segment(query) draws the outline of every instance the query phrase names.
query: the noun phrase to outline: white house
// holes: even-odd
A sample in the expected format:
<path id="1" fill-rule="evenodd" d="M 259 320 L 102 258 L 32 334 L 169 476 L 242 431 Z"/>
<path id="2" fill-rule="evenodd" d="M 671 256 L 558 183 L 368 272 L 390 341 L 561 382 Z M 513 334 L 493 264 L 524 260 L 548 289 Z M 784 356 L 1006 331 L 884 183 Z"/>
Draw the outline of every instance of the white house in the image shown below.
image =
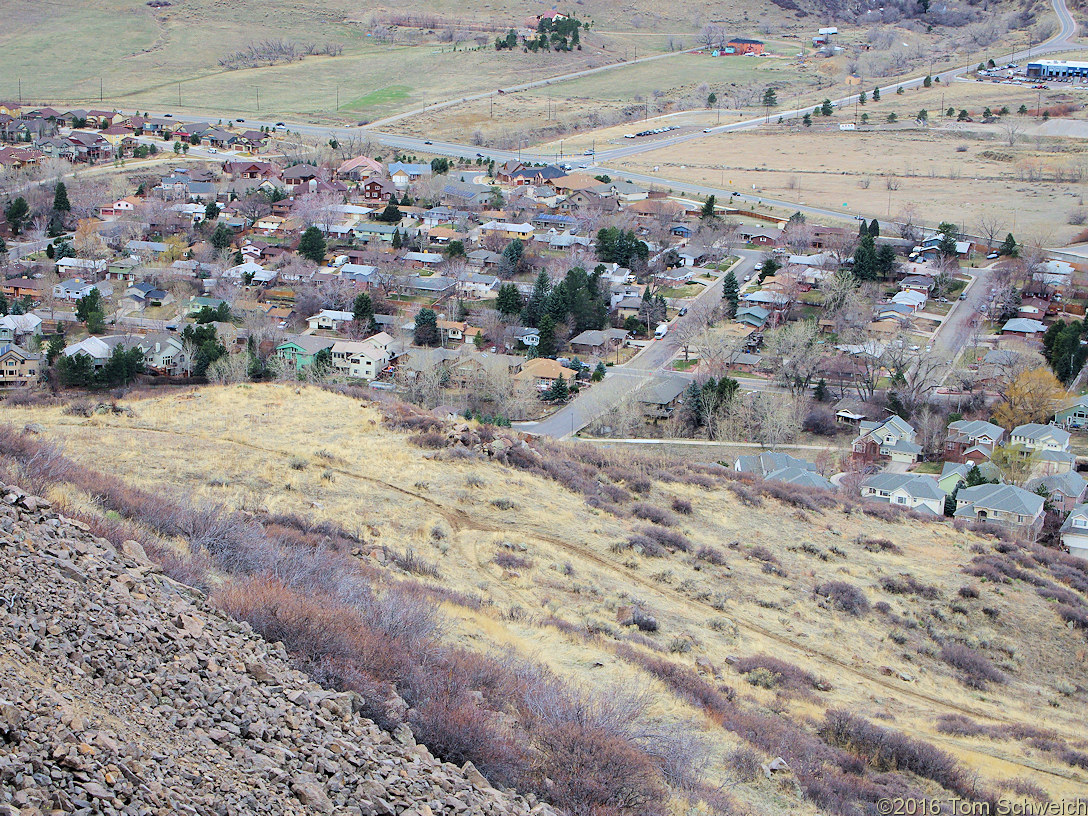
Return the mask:
<path id="1" fill-rule="evenodd" d="M 928 299 L 924 293 L 911 289 L 907 289 L 899 292 L 890 299 L 892 303 L 908 306 L 914 313 L 924 308 Z"/>
<path id="2" fill-rule="evenodd" d="M 59 276 L 86 277 L 92 279 L 107 268 L 107 260 L 95 260 L 65 257 L 56 262 L 56 271 Z"/>
<path id="3" fill-rule="evenodd" d="M 1028 423 L 1015 427 L 1012 431 L 1010 437 L 1011 444 L 1021 446 L 1028 451 L 1048 451 L 1068 452 L 1071 438 L 1070 432 L 1053 425 L 1046 425 L 1035 423 Z"/>
<path id="4" fill-rule="evenodd" d="M 226 279 L 237 281 L 244 281 L 249 277 L 254 284 L 266 283 L 274 279 L 276 272 L 267 269 L 252 261 L 245 261 L 244 263 L 228 268 L 222 272 L 222 277 Z"/>
<path id="5" fill-rule="evenodd" d="M 861 421 L 859 428 L 859 435 L 853 442 L 854 457 L 866 459 L 889 459 L 894 462 L 911 463 L 916 462 L 923 449 L 915 441 L 916 430 L 899 416 L 893 415 L 882 421 L 878 422 Z"/>
<path id="6" fill-rule="evenodd" d="M 86 296 L 95 288 L 93 284 L 77 277 L 72 279 L 64 280 L 54 285 L 53 290 L 53 296 L 58 299 L 72 301 L 77 301 Z"/>
<path id="7" fill-rule="evenodd" d="M 354 318 L 353 312 L 325 309 L 307 319 L 308 326 L 311 331 L 339 331 L 343 324 L 351 322 Z"/>
<path id="8" fill-rule="evenodd" d="M 331 349 L 333 367 L 342 375 L 354 378 L 372 380 L 376 378 L 391 359 L 390 347 L 394 339 L 384 331 L 362 341 L 338 340 Z"/>
<path id="9" fill-rule="evenodd" d="M 1071 554 L 1088 560 L 1088 504 L 1081 503 L 1074 507 L 1060 529 L 1062 543 Z"/>

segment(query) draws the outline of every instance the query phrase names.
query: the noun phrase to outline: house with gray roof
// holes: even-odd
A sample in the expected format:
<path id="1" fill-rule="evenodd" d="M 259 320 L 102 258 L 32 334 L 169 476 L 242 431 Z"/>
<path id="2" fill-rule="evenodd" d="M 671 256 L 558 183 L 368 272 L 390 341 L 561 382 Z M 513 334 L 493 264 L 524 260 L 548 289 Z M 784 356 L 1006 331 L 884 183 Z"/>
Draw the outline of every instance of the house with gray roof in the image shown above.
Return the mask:
<path id="1" fill-rule="evenodd" d="M 801 467 L 787 467 L 768 473 L 764 478 L 768 481 L 776 481 L 807 488 L 814 488 L 831 491 L 836 489 L 832 482 L 818 473 Z"/>
<path id="2" fill-rule="evenodd" d="M 922 447 L 915 442 L 915 429 L 899 416 L 893 415 L 881 421 L 861 421 L 859 427 L 859 435 L 853 442 L 853 457 L 869 461 L 883 460 L 904 463 L 912 463 L 917 461 L 922 452 Z"/>
<path id="3" fill-rule="evenodd" d="M 985 521 L 998 524 L 1013 529 L 1038 529 L 1041 525 L 1044 512 L 1044 501 L 1043 497 L 1017 486 L 1002 484 L 984 484 L 959 490 L 956 499 L 958 505 L 953 517 L 979 521 Z"/>
<path id="4" fill-rule="evenodd" d="M 1078 504 L 1073 508 L 1060 529 L 1062 543 L 1070 554 L 1088 560 L 1088 504 Z"/>
<path id="5" fill-rule="evenodd" d="M 788 468 L 798 468 L 816 472 L 816 465 L 805 460 L 797 458 L 785 453 L 770 451 L 765 451 L 755 454 L 738 456 L 734 464 L 734 468 L 737 472 L 754 474 L 763 477 L 772 472 Z"/>
<path id="6" fill-rule="evenodd" d="M 951 462 L 976 462 L 988 459 L 992 456 L 993 450 L 1005 440 L 1005 430 L 999 426 L 989 422 L 978 420 L 959 420 L 949 424 L 944 446 L 944 460 Z"/>
<path id="7" fill-rule="evenodd" d="M 1010 335 L 1022 337 L 1026 339 L 1037 339 L 1046 331 L 1047 326 L 1040 321 L 1029 318 L 1014 318 L 1007 321 L 1002 327 L 1001 332 L 1004 335 Z"/>
<path id="8" fill-rule="evenodd" d="M 936 479 L 931 476 L 908 473 L 880 473 L 869 477 L 860 483 L 860 491 L 863 498 L 890 503 L 895 506 L 940 516 L 944 513 L 945 492 L 941 488 Z"/>
<path id="9" fill-rule="evenodd" d="M 1010 444 L 1019 448 L 1023 456 L 1032 458 L 1034 468 L 1043 475 L 1069 471 L 1075 469 L 1076 457 L 1069 450 L 1071 436 L 1068 431 L 1055 425 L 1046 425 L 1038 423 L 1028 423 L 1014 428 L 1010 435 Z"/>
<path id="10" fill-rule="evenodd" d="M 656 420 L 669 417 L 680 402 L 680 398 L 691 383 L 687 378 L 672 376 L 661 376 L 653 379 L 639 391 L 637 396 L 646 417 Z"/>
<path id="11" fill-rule="evenodd" d="M 1053 508 L 1058 511 L 1065 512 L 1071 511 L 1074 506 L 1082 502 L 1088 489 L 1088 482 L 1078 473 L 1073 470 L 1032 479 L 1025 484 L 1025 489 L 1039 493 L 1041 488 L 1048 494 L 1047 498 Z"/>
<path id="12" fill-rule="evenodd" d="M 1081 429 L 1088 428 L 1088 394 L 1076 398 L 1055 414 L 1055 423 L 1065 429 Z"/>

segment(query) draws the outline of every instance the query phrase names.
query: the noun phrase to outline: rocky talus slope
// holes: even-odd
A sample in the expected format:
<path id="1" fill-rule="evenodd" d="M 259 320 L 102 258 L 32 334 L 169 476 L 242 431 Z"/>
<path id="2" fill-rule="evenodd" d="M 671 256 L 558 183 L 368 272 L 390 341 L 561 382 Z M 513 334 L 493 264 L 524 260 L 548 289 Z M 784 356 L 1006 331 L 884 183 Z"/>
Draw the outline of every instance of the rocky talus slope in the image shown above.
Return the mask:
<path id="1" fill-rule="evenodd" d="M 470 764 L 460 768 L 437 760 L 403 728 L 391 736 L 357 714 L 353 695 L 326 692 L 289 665 L 285 651 L 211 608 L 200 594 L 163 576 L 136 542 L 127 542 L 120 553 L 80 523 L 55 514 L 47 501 L 0 484 L 0 816 L 65 813 L 140 814 L 401 814 L 408 816 L 447 814 L 553 814 L 551 808 L 493 788 Z"/>

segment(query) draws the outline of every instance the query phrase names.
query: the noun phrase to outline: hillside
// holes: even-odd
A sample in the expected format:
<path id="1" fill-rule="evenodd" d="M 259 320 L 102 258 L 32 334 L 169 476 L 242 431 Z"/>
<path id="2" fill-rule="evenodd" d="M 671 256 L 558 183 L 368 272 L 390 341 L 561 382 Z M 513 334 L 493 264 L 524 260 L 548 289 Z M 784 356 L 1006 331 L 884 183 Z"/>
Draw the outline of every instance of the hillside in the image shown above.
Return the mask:
<path id="1" fill-rule="evenodd" d="M 1088 563 L 1046 550 L 824 494 L 789 491 L 734 478 L 721 467 L 647 458 L 622 460 L 598 448 L 521 441 L 502 429 L 434 420 L 400 407 L 307 387 L 249 385 L 135 395 L 115 403 L 1 408 L 0 454 L 9 474 L 111 539 L 138 538 L 170 574 L 206 589 L 212 601 L 288 647 L 297 665 L 333 688 L 359 690 L 364 712 L 394 731 L 405 723 L 437 755 L 476 765 L 492 780 L 560 803 L 607 802 L 611 813 L 662 812 L 690 800 L 719 813 L 850 812 L 888 795 L 1074 797 L 1088 787 L 1088 744 L 1084 739 Z M 555 743 L 574 720 L 540 718 L 542 689 L 564 711 L 582 711 L 578 726 L 645 773 L 636 808 L 557 776 L 557 763 L 582 743 Z M 403 620 L 422 600 L 437 610 L 439 627 L 414 641 L 458 688 L 437 693 L 387 650 L 377 666 L 369 628 L 389 614 L 344 588 L 343 573 L 396 600 Z M 380 688 L 391 678 L 412 711 L 389 711 Z M 315 633 L 350 623 L 363 641 L 329 642 Z M 789 770 L 759 770 L 780 756 Z M 540 765 L 523 771 L 522 750 Z"/>
<path id="2" fill-rule="evenodd" d="M 1018 3 L 989 4 L 984 13 L 966 3 L 943 4 L 923 24 L 912 2 L 888 10 L 886 18 L 851 7 L 804 0 L 750 0 L 712 8 L 692 0 L 669 3 L 581 0 L 567 9 L 592 24 L 579 50 L 563 53 L 496 52 L 493 38 L 554 7 L 550 1 L 409 2 L 364 7 L 342 0 L 293 2 L 242 0 L 160 0 L 154 7 L 141 0 L 48 0 L 30 5 L 12 0 L 0 0 L 0 97 L 64 106 L 116 105 L 159 113 L 167 110 L 211 117 L 293 115 L 319 121 L 370 121 L 395 112 L 513 84 L 699 45 L 699 32 L 709 24 L 741 36 L 766 37 L 773 52 L 791 57 L 829 19 L 844 29 L 844 44 L 869 46 L 870 33 L 877 37 L 873 54 L 863 54 L 857 69 L 836 58 L 821 64 L 822 84 L 855 69 L 889 77 L 887 62 L 892 50 L 919 64 L 926 55 L 968 54 L 998 41 L 1023 42 L 1019 28 L 1048 13 L 1040 0 L 1025 9 Z M 639 102 L 653 93 L 679 97 L 705 80 L 723 92 L 738 80 L 733 66 L 716 71 L 689 62 L 666 63 L 630 97 L 622 80 L 623 103 Z M 251 47 L 271 42 L 290 45 L 294 56 L 269 66 L 238 58 Z M 607 92 L 614 82 L 584 82 L 554 96 L 574 99 L 574 109 Z M 803 93 L 814 80 L 806 74 L 802 83 L 792 71 L 768 77 Z M 512 118 L 542 114 L 530 97 L 531 112 L 512 107 L 502 115 Z M 1022 12 L 1023 20 L 1006 21 L 1005 12 Z M 59 31 L 65 48 L 55 48 Z"/>
<path id="3" fill-rule="evenodd" d="M 496 791 L 473 769 L 441 764 L 404 729 L 391 736 L 356 714 L 355 694 L 326 692 L 290 666 L 282 646 L 271 645 L 210 607 L 202 595 L 165 577 L 134 541 L 118 549 L 50 509 L 50 502 L 0 484 L 0 596 L 5 600 L 0 609 L 0 811 L 6 814 L 67 813 L 470 813 L 474 814 L 549 813 L 550 809 Z"/>

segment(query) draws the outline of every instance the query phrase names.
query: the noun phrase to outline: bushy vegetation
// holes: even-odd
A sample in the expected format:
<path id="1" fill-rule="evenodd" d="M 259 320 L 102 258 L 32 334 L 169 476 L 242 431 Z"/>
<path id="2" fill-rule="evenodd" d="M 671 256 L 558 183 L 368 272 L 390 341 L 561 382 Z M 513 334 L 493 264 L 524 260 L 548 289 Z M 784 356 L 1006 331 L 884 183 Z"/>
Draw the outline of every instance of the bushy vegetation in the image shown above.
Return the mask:
<path id="1" fill-rule="evenodd" d="M 814 593 L 825 598 L 838 610 L 854 616 L 861 616 L 867 614 L 870 610 L 870 604 L 862 591 L 853 585 L 843 581 L 829 581 L 820 584 L 815 588 Z"/>

